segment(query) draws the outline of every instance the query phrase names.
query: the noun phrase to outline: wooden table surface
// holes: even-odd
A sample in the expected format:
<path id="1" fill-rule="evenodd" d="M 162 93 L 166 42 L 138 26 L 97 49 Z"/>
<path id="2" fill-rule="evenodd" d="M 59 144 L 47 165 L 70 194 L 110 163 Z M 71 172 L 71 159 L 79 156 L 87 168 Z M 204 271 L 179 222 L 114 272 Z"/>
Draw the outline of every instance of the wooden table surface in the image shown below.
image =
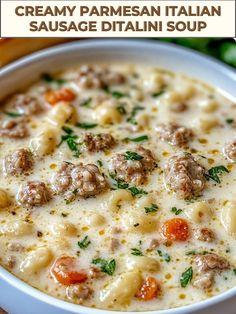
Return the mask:
<path id="1" fill-rule="evenodd" d="M 3 39 L 0 38 L 0 68 L 5 65 L 19 58 L 31 53 L 47 47 L 63 43 L 64 42 L 69 41 L 68 39 L 58 38 L 35 38 L 25 39 L 21 38 Z M 0 314 L 12 314 L 6 312 L 0 307 Z M 18 313 L 21 314 L 25 314 L 23 313 Z"/>

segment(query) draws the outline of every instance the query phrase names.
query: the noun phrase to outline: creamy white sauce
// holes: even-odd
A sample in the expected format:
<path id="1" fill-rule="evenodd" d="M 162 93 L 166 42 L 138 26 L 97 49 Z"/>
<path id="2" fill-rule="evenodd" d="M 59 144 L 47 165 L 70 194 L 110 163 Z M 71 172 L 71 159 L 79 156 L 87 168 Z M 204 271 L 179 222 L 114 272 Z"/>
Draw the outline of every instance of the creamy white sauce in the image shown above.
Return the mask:
<path id="1" fill-rule="evenodd" d="M 91 279 L 86 284 L 93 290 L 93 294 L 82 302 L 84 306 L 125 311 L 137 311 L 167 309 L 194 303 L 218 294 L 235 286 L 236 276 L 233 271 L 236 253 L 235 236 L 227 233 L 221 221 L 221 212 L 226 203 L 236 199 L 235 165 L 228 162 L 222 152 L 225 143 L 233 139 L 235 132 L 236 120 L 229 124 L 226 119 L 235 119 L 236 104 L 222 96 L 217 90 L 195 80 L 165 71 L 136 66 L 118 65 L 109 65 L 110 69 L 123 74 L 127 79 L 126 83 L 110 87 L 114 91 L 118 91 L 130 96 L 117 99 L 102 89 L 93 88 L 89 89 L 81 87 L 77 79 L 78 68 L 68 70 L 58 76 L 68 81 L 63 84 L 39 82 L 24 92 L 28 95 L 32 95 L 44 102 L 44 86 L 56 89 L 67 88 L 76 93 L 76 99 L 70 102 L 75 108 L 77 122 L 98 123 L 97 127 L 87 131 L 67 123 L 62 124 L 69 126 L 79 138 L 86 131 L 98 134 L 103 132 L 112 134 L 118 143 L 115 147 L 105 152 L 94 153 L 83 150 L 80 157 L 76 158 L 65 143 L 55 148 L 53 153 L 43 156 L 34 156 L 33 169 L 28 176 L 22 175 L 16 176 L 4 175 L 1 169 L 0 188 L 7 192 L 11 200 L 11 205 L 0 210 L 0 263 L 18 277 L 40 290 L 56 297 L 75 303 L 81 303 L 77 299 L 69 300 L 66 294 L 66 286 L 55 281 L 49 273 L 55 258 L 62 256 L 72 256 L 78 259 L 79 268 L 87 272 L 92 265 L 91 261 L 95 258 L 100 257 L 108 260 L 115 259 L 117 268 L 112 276 L 106 274 L 100 279 Z M 111 164 L 111 157 L 118 152 L 131 151 L 139 144 L 151 150 L 157 160 L 158 167 L 148 175 L 148 181 L 140 187 L 149 193 L 139 198 L 135 197 L 130 201 L 120 202 L 116 210 L 112 210 L 108 200 L 114 192 L 110 188 L 95 197 L 76 200 L 68 204 L 61 195 L 54 195 L 47 204 L 29 209 L 17 205 L 15 198 L 21 184 L 35 180 L 43 181 L 50 187 L 53 175 L 58 171 L 63 160 L 76 164 L 80 162 L 97 164 L 97 159 L 102 161 L 101 171 L 105 174 L 110 185 L 115 184 L 108 175 Z M 220 165 L 227 166 L 230 172 L 220 175 L 221 184 L 208 181 L 202 195 L 190 202 L 178 198 L 175 193 L 166 189 L 163 176 L 164 167 L 169 157 L 180 151 L 190 152 L 207 169 Z M 155 277 L 161 285 L 161 295 L 149 301 L 141 301 L 133 295 L 122 304 L 115 301 L 111 304 L 101 301 L 100 291 L 120 275 L 127 272 L 126 258 L 134 256 L 130 253 L 132 248 L 139 248 L 144 256 L 151 257 L 160 262 L 160 269 L 153 272 L 140 269 L 142 278 L 149 276 Z M 210 290 L 205 291 L 194 286 L 195 268 L 192 255 L 185 254 L 192 249 L 197 252 L 210 251 L 226 258 L 231 264 L 230 269 L 215 275 L 215 282 Z M 18 148 L 29 147 L 30 140 L 39 133 L 43 125 L 48 126 L 47 117 L 57 104 L 53 106 L 47 105 L 47 109 L 39 115 L 31 115 L 27 124 L 30 130 L 30 137 L 14 140 L 1 136 L 0 141 L 0 160 L 2 165 L 4 157 Z M 151 239 L 162 239 L 161 228 L 164 221 L 173 218 L 182 218 L 187 220 L 191 234 L 186 242 L 173 241 L 172 245 L 167 246 L 162 243 L 154 250 L 148 250 Z M 192 129 L 195 135 L 185 148 L 174 147 L 158 138 L 156 128 L 161 123 L 173 122 Z M 49 248 L 52 256 L 44 266 L 30 274 L 21 268 L 22 263 L 32 251 L 42 246 Z M 103 105 L 101 99 L 106 97 L 112 108 L 122 105 L 127 113 L 120 116 L 120 121 L 113 124 L 102 124 L 100 113 L 96 114 L 98 108 Z M 196 224 L 189 213 L 195 204 L 206 200 L 212 211 L 211 217 Z M 151 232 L 142 232 L 137 228 L 127 226 L 127 220 L 138 214 L 157 222 Z M 32 227 L 32 231 L 25 235 L 15 235 L 5 231 L 8 224 L 16 221 L 27 221 Z M 216 233 L 216 239 L 210 243 L 194 239 L 194 230 L 203 227 L 211 228 Z M 73 235 L 55 234 L 53 225 L 72 223 L 76 230 Z M 180 276 L 189 266 L 193 266 L 193 279 L 184 289 L 180 284 Z M 150 201 L 159 207 L 156 213 L 146 214 L 141 202 Z M 136 115 L 137 125 L 127 122 L 133 107 L 137 105 L 143 107 Z M 171 112 L 171 105 L 184 102 L 188 107 L 186 111 L 177 113 Z M 134 138 L 147 134 L 149 140 L 138 143 L 121 141 L 126 137 Z M 1 121 L 13 118 L 5 116 L 4 111 L 11 111 L 11 101 L 6 101 L 2 108 Z M 84 250 L 80 249 L 78 244 L 86 235 L 92 243 Z M 24 246 L 21 252 L 11 251 L 8 246 L 14 242 Z M 205 127 L 200 125 L 202 119 L 206 121 L 214 121 L 208 132 Z M 171 259 L 168 263 L 158 254 L 157 250 L 168 253 Z M 111 251 L 111 238 L 116 238 L 119 242 L 118 248 Z M 59 125 L 57 129 L 57 145 L 64 133 Z M 81 100 L 92 98 L 88 107 L 81 107 Z M 183 210 L 177 217 L 171 210 L 174 206 Z M 114 227 L 121 228 L 121 232 L 117 234 L 112 233 Z M 211 101 L 215 103 L 215 109 L 209 109 Z M 164 92 L 156 98 L 152 95 L 161 91 Z M 104 223 L 100 224 L 99 215 L 104 218 Z M 13 264 L 9 263 L 9 259 L 15 260 Z"/>

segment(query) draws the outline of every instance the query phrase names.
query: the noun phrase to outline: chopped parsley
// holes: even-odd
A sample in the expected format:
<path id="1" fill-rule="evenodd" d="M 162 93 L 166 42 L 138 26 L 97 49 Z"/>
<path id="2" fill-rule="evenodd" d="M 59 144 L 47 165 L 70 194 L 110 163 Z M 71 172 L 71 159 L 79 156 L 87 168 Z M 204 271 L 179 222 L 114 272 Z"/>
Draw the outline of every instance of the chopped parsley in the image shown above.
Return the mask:
<path id="1" fill-rule="evenodd" d="M 139 111 L 144 110 L 144 107 L 140 106 L 135 106 L 132 110 L 130 115 L 127 120 L 127 122 L 128 122 L 134 125 L 137 125 L 137 120 L 136 122 L 135 117 L 138 112 Z"/>
<path id="2" fill-rule="evenodd" d="M 19 117 L 23 116 L 23 114 L 18 112 L 10 112 L 6 111 L 8 112 L 3 112 L 10 117 Z"/>
<path id="3" fill-rule="evenodd" d="M 157 250 L 157 252 L 159 256 L 164 258 L 164 259 L 168 264 L 171 260 L 171 258 L 169 254 L 168 253 L 164 253 L 160 250 Z"/>
<path id="4" fill-rule="evenodd" d="M 137 248 L 131 248 L 131 254 L 137 256 L 143 256 L 143 254 L 141 250 Z"/>
<path id="5" fill-rule="evenodd" d="M 61 213 L 62 218 L 63 217 L 67 217 L 69 215 L 66 213 Z"/>
<path id="6" fill-rule="evenodd" d="M 97 160 L 97 164 L 101 167 L 103 166 L 103 162 L 101 160 Z"/>
<path id="7" fill-rule="evenodd" d="M 235 120 L 231 118 L 227 118 L 229 119 L 226 119 L 226 123 L 228 124 L 232 124 L 234 121 Z"/>
<path id="8" fill-rule="evenodd" d="M 236 276 L 236 268 L 235 269 L 234 267 L 233 272 Z"/>
<path id="9" fill-rule="evenodd" d="M 72 134 L 73 132 L 74 131 L 70 128 L 66 126 L 63 126 L 62 128 L 64 132 L 68 134 Z"/>
<path id="10" fill-rule="evenodd" d="M 130 160 L 134 161 L 135 160 L 140 160 L 144 158 L 144 157 L 135 152 L 130 151 L 126 151 L 125 155 L 124 156 L 125 160 Z"/>
<path id="11" fill-rule="evenodd" d="M 41 77 L 45 82 L 50 83 L 54 83 L 54 82 L 60 85 L 65 83 L 66 81 L 63 79 L 57 79 L 52 76 L 48 73 L 43 73 L 41 76 Z"/>
<path id="12" fill-rule="evenodd" d="M 194 255 L 198 255 L 196 254 L 201 255 L 205 255 L 209 253 L 208 251 L 197 252 L 196 250 L 191 250 L 185 253 L 186 256 Z"/>
<path id="13" fill-rule="evenodd" d="M 122 105 L 120 105 L 116 107 L 117 110 L 120 114 L 125 115 L 127 112 L 124 106 Z"/>
<path id="14" fill-rule="evenodd" d="M 128 97 L 128 94 L 120 92 L 121 91 L 109 91 L 112 96 L 113 97 L 117 99 L 123 98 L 124 97 Z"/>
<path id="15" fill-rule="evenodd" d="M 106 260 L 101 258 L 97 258 L 92 260 L 92 264 L 98 265 L 100 267 L 101 271 L 108 274 L 109 275 L 113 275 L 113 274 L 115 271 L 116 267 L 116 263 L 115 259 L 109 260 L 111 261 L 106 261 Z"/>
<path id="16" fill-rule="evenodd" d="M 191 250 L 185 253 L 186 256 L 192 255 L 196 255 L 197 254 L 195 250 Z"/>
<path id="17" fill-rule="evenodd" d="M 181 209 L 177 209 L 176 207 L 172 207 L 171 209 L 171 213 L 172 212 L 176 215 L 178 215 L 184 211 Z"/>
<path id="18" fill-rule="evenodd" d="M 147 135 L 143 135 L 135 138 L 127 138 L 129 137 L 123 139 L 125 140 L 122 141 L 127 142 L 131 141 L 134 142 L 141 142 L 147 140 L 148 140 L 148 136 Z"/>
<path id="19" fill-rule="evenodd" d="M 80 128 L 87 129 L 89 129 L 97 127 L 98 124 L 92 123 L 77 123 L 76 126 Z"/>
<path id="20" fill-rule="evenodd" d="M 109 86 L 105 86 L 103 89 L 106 93 L 111 95 L 113 97 L 117 99 L 119 99 L 125 97 L 129 97 L 129 95 L 125 93 L 119 91 L 113 90 L 115 91 L 110 90 Z"/>
<path id="21" fill-rule="evenodd" d="M 225 166 L 221 165 L 219 166 L 213 167 L 210 169 L 209 169 L 207 174 L 206 175 L 207 178 L 212 180 L 216 182 L 217 183 L 221 183 L 219 176 L 219 174 L 222 174 L 224 172 L 229 173 L 229 171 Z"/>
<path id="22" fill-rule="evenodd" d="M 89 107 L 92 100 L 92 98 L 90 97 L 86 99 L 85 99 L 80 102 L 79 106 L 84 107 Z"/>
<path id="23" fill-rule="evenodd" d="M 181 274 L 180 281 L 181 287 L 185 288 L 191 281 L 193 276 L 193 270 L 191 266 L 190 268 L 189 268 Z"/>
<path id="24" fill-rule="evenodd" d="M 82 241 L 78 241 L 78 245 L 80 248 L 81 249 L 86 249 L 91 243 L 92 242 L 88 239 L 88 235 L 87 237 L 86 235 Z"/>
<path id="25" fill-rule="evenodd" d="M 145 213 L 150 213 L 157 212 L 158 208 L 159 207 L 155 204 L 151 204 L 151 206 L 149 207 L 144 207 L 145 211 Z"/>
<path id="26" fill-rule="evenodd" d="M 81 153 L 78 147 L 76 146 L 80 145 L 75 141 L 78 139 L 78 136 L 73 134 L 74 131 L 70 128 L 66 126 L 63 126 L 62 129 L 66 134 L 61 136 L 61 141 L 58 145 L 58 147 L 64 142 L 68 143 L 67 144 L 67 145 L 72 152 L 74 152 L 74 154 L 73 156 L 78 158 L 79 157 Z"/>
<path id="27" fill-rule="evenodd" d="M 117 189 L 125 189 L 129 191 L 132 195 L 132 196 L 137 197 L 135 196 L 140 197 L 141 195 L 145 195 L 149 193 L 144 190 L 138 188 L 134 186 L 129 186 L 129 184 L 123 180 L 118 178 L 117 177 L 116 173 L 110 173 L 110 177 L 114 180 L 116 181 L 114 188 Z"/>
<path id="28" fill-rule="evenodd" d="M 154 98 L 156 98 L 162 95 L 165 91 L 163 90 L 160 91 L 152 94 L 153 99 Z"/>
<path id="29" fill-rule="evenodd" d="M 133 195 L 131 196 L 137 197 L 135 196 L 140 197 L 141 195 L 145 195 L 148 194 L 145 190 L 137 188 L 138 187 L 128 187 L 127 190 Z"/>

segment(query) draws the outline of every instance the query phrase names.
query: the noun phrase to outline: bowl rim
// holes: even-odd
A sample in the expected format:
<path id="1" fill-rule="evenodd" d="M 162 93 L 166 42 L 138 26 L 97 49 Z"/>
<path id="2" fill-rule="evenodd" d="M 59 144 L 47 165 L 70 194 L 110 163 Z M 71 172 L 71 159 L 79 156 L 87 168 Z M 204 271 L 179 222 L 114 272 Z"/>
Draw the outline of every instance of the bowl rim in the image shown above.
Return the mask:
<path id="1" fill-rule="evenodd" d="M 5 66 L 0 69 L 0 79 L 12 74 L 16 69 L 19 70 L 30 64 L 57 54 L 75 49 L 90 49 L 99 46 L 105 48 L 113 45 L 124 49 L 142 47 L 144 44 L 153 49 L 162 48 L 170 48 L 173 52 L 178 52 L 193 59 L 207 63 L 212 69 L 222 73 L 225 76 L 236 82 L 236 71 L 229 66 L 209 56 L 204 55 L 200 52 L 195 51 L 189 48 L 181 47 L 171 43 L 162 42 L 158 42 L 148 39 L 86 39 L 84 40 L 61 44 L 53 47 L 44 49 L 26 56 Z M 63 310 L 68 311 L 68 313 L 97 314 L 134 314 L 139 312 L 132 312 L 112 311 L 87 307 L 62 300 L 47 294 L 29 285 L 9 272 L 0 265 L 0 278 L 21 292 L 37 300 Z M 164 314 L 187 314 L 204 309 L 230 299 L 236 296 L 236 286 L 220 294 L 196 303 L 180 307 L 161 310 L 144 311 L 141 313 Z"/>

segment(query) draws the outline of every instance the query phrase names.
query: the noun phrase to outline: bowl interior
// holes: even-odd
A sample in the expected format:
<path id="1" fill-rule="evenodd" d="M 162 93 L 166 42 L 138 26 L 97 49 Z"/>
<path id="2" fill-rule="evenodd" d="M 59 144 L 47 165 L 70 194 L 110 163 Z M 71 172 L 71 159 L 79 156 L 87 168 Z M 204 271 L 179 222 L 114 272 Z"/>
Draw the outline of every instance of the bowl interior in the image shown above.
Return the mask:
<path id="1" fill-rule="evenodd" d="M 95 62 L 119 62 L 145 64 L 182 73 L 191 77 L 204 81 L 210 85 L 215 86 L 227 95 L 236 100 L 236 71 L 221 63 L 185 48 L 181 48 L 171 44 L 167 44 L 150 41 L 116 40 L 83 40 L 85 41 L 71 43 L 48 49 L 33 54 L 9 65 L 0 70 L 0 99 L 36 80 L 41 73 L 57 71 L 71 65 L 86 62 L 92 63 Z M 64 313 L 115 313 L 113 312 L 90 309 L 74 305 L 54 298 L 46 295 L 27 285 L 16 278 L 0 267 L 0 277 L 16 288 L 21 290 L 26 294 L 36 299 L 64 310 Z M 231 290 L 213 298 L 194 305 L 181 308 L 164 311 L 156 311 L 151 313 L 181 314 L 188 313 L 200 313 L 199 310 L 233 297 L 236 293 L 236 288 Z"/>
<path id="2" fill-rule="evenodd" d="M 76 42 L 41 51 L 24 58 L 0 70 L 0 89 L 1 87 L 0 99 L 37 79 L 39 75 L 44 72 L 60 70 L 70 65 L 86 62 L 92 63 L 95 62 L 112 62 L 139 63 L 149 65 L 182 73 L 194 78 L 199 79 L 222 90 L 222 92 L 236 99 L 236 91 L 235 87 L 236 79 L 236 71 L 222 63 L 188 49 L 165 43 L 158 43 L 153 41 L 113 40 L 87 40 L 80 42 Z"/>

